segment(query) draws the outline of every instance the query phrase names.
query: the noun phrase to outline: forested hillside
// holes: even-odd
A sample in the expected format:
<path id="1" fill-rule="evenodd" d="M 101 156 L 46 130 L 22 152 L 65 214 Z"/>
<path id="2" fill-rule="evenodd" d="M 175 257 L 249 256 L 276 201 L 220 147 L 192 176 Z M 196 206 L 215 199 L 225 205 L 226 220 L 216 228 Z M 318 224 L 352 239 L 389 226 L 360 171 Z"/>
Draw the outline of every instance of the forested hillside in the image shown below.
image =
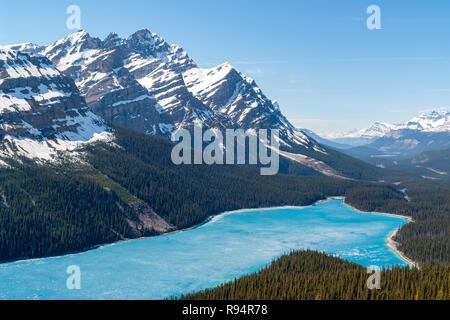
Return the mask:
<path id="1" fill-rule="evenodd" d="M 333 195 L 344 195 L 347 190 L 362 185 L 370 186 L 370 183 L 328 178 L 321 176 L 299 176 L 291 175 L 261 176 L 259 170 L 243 166 L 173 165 L 170 158 L 172 144 L 167 140 L 138 133 L 125 129 L 117 129 L 118 143 L 123 149 L 112 148 L 104 144 L 99 144 L 89 149 L 88 158 L 94 168 L 120 184 L 134 195 L 150 204 L 157 213 L 168 218 L 169 222 L 181 228 L 192 226 L 205 220 L 208 216 L 235 209 L 288 205 L 306 205 Z"/>
<path id="2" fill-rule="evenodd" d="M 287 205 L 306 205 L 333 195 L 346 196 L 347 202 L 361 210 L 394 213 L 413 217 L 415 223 L 404 226 L 398 234 L 396 240 L 401 243 L 401 249 L 405 254 L 421 264 L 450 264 L 450 187 L 427 181 L 410 178 L 399 185 L 392 185 L 351 180 L 334 179 L 317 176 L 278 175 L 273 177 L 260 176 L 258 170 L 242 166 L 173 166 L 169 157 L 172 144 L 164 139 L 148 137 L 130 130 L 117 128 L 118 142 L 123 148 L 120 152 L 104 145 L 98 145 L 91 149 L 89 162 L 98 170 L 119 183 L 133 194 L 147 202 L 160 214 L 168 218 L 171 223 L 181 228 L 199 223 L 211 215 L 235 209 Z M 407 201 L 400 189 L 405 189 L 411 200 Z"/>
<path id="3" fill-rule="evenodd" d="M 363 186 L 370 188 L 374 185 L 369 183 L 315 176 L 278 175 L 274 177 L 261 176 L 259 169 L 242 166 L 174 166 L 170 159 L 172 144 L 165 139 L 134 132 L 130 130 L 116 128 L 116 145 L 101 143 L 86 148 L 86 163 L 53 165 L 39 165 L 23 159 L 21 163 L 10 162 L 11 167 L 0 169 L 0 190 L 1 194 L 0 209 L 0 261 L 46 256 L 87 249 L 95 245 L 146 235 L 158 234 L 154 230 L 135 228 L 133 221 L 137 221 L 136 204 L 146 204 L 176 229 L 189 227 L 204 222 L 208 216 L 235 209 L 287 205 L 308 205 L 328 196 L 344 195 L 351 190 Z M 401 193 L 388 186 L 378 185 L 384 191 L 401 199 Z"/>
<path id="4" fill-rule="evenodd" d="M 415 300 L 450 300 L 450 267 L 428 267 L 420 269 L 395 267 L 396 268 L 381 271 L 381 290 L 369 290 L 366 283 L 369 275 L 364 267 L 321 253 L 310 251 L 300 251 L 283 256 L 264 269 L 257 273 L 243 277 L 215 288 L 180 297 L 182 299 L 227 300 L 246 300 L 250 299 L 263 300 Z"/>
<path id="5" fill-rule="evenodd" d="M 66 172 L 53 170 L 49 168 L 25 165 L 13 170 L 4 169 L 0 170 L 0 261 L 22 258 L 38 257 L 65 253 L 76 250 L 87 249 L 96 244 L 113 242 L 128 237 L 133 237 L 137 236 L 126 222 L 124 218 L 124 214 L 117 203 L 119 200 L 115 194 L 107 192 L 100 186 L 76 175 Z"/>
<path id="6" fill-rule="evenodd" d="M 387 168 L 394 170 L 399 170 L 412 173 L 418 176 L 436 180 L 447 179 L 449 178 L 450 170 L 450 148 L 445 150 L 428 151 L 407 159 L 386 159 L 378 158 L 377 162 Z"/>
<path id="7" fill-rule="evenodd" d="M 158 234 L 152 227 L 139 225 L 140 208 L 144 207 L 154 211 L 172 229 L 186 228 L 204 222 L 209 216 L 234 209 L 289 205 L 308 205 L 330 196 L 346 196 L 348 203 L 362 210 L 389 212 L 412 216 L 416 222 L 403 227 L 396 239 L 407 256 L 423 264 L 449 264 L 449 248 L 449 187 L 410 181 L 400 186 L 318 176 L 301 176 L 293 175 L 261 176 L 259 169 L 242 166 L 209 166 L 205 165 L 175 166 L 170 159 L 172 144 L 165 139 L 134 132 L 127 129 L 115 128 L 116 140 L 114 145 L 102 142 L 85 148 L 85 162 L 67 165 L 39 165 L 26 161 L 21 164 L 11 163 L 11 168 L 0 169 L 0 233 L 0 261 L 29 257 L 39 257 L 86 249 L 95 245 L 125 239 Z M 408 202 L 400 190 L 405 187 L 412 201 Z"/>

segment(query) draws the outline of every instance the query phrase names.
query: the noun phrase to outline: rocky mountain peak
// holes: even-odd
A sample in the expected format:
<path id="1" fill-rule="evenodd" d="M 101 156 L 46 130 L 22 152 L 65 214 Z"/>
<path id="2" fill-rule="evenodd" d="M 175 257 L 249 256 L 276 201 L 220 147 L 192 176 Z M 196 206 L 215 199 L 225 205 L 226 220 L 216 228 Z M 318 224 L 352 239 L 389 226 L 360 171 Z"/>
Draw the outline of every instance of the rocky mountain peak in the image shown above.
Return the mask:
<path id="1" fill-rule="evenodd" d="M 406 127 L 412 129 L 417 129 L 417 130 L 441 132 L 448 131 L 450 132 L 450 112 L 444 109 L 435 110 L 428 112 L 424 112 L 407 122 Z"/>
<path id="2" fill-rule="evenodd" d="M 15 44 L 6 46 L 5 47 L 15 51 L 21 51 L 19 52 L 29 53 L 33 54 L 41 50 L 42 50 L 43 47 L 30 42 L 26 42 L 26 43 Z"/>
<path id="3" fill-rule="evenodd" d="M 39 53 L 49 58 L 61 70 L 65 70 L 79 63 L 83 60 L 83 53 L 90 52 L 89 56 L 96 50 L 101 47 L 101 39 L 91 37 L 86 31 L 82 30 L 77 32 L 73 33 L 49 46 L 44 48 Z"/>
<path id="4" fill-rule="evenodd" d="M 103 41 L 102 45 L 106 48 L 111 48 L 116 47 L 121 45 L 122 40 L 117 33 L 113 32 L 111 32 Z"/>
<path id="5" fill-rule="evenodd" d="M 0 47 L 0 157 L 16 155 L 50 160 L 58 151 L 74 149 L 81 144 L 97 139 L 102 139 L 109 135 L 109 130 L 103 121 L 90 110 L 72 79 L 61 74 L 46 57 L 15 51 L 8 48 Z"/>
<path id="6" fill-rule="evenodd" d="M 128 37 L 127 40 L 131 40 L 133 39 L 137 41 L 144 42 L 155 42 L 155 40 L 162 40 L 157 35 L 153 33 L 149 30 L 145 28 L 137 31 Z"/>
<path id="7" fill-rule="evenodd" d="M 191 128 L 195 125 L 202 124 L 204 128 L 225 129 L 235 129 L 239 128 L 253 132 L 260 129 L 280 129 L 281 155 L 301 164 L 328 175 L 337 176 L 336 172 L 325 163 L 330 156 L 326 149 L 300 131 L 294 128 L 282 113 L 278 104 L 265 96 L 255 81 L 235 68 L 229 63 L 224 63 L 214 68 L 206 69 L 199 68 L 181 46 L 170 44 L 149 30 L 143 29 L 124 39 L 112 32 L 103 41 L 92 37 L 85 31 L 79 31 L 39 51 L 57 67 L 57 76 L 63 79 L 72 78 L 72 84 L 63 84 L 68 88 L 73 88 L 74 82 L 80 91 L 67 90 L 68 98 L 78 99 L 76 114 L 67 114 L 61 110 L 72 110 L 75 102 L 67 99 L 58 102 L 51 100 L 52 107 L 58 106 L 58 115 L 42 120 L 42 124 L 30 123 L 20 125 L 31 134 L 42 132 L 41 128 L 46 130 L 43 139 L 65 139 L 70 142 L 80 136 L 81 128 L 86 128 L 83 141 L 89 141 L 95 133 L 108 131 L 97 116 L 121 126 L 127 127 L 150 134 L 170 137 L 175 130 L 181 128 Z M 26 94 L 30 91 L 23 90 L 22 86 L 16 85 L 18 94 Z M 57 125 L 51 125 L 48 120 L 56 118 L 66 121 L 59 121 Z M 53 87 L 50 83 L 46 90 L 52 91 Z M 34 87 L 32 92 L 39 92 Z"/>
<path id="8" fill-rule="evenodd" d="M 171 46 L 165 41 L 157 35 L 153 33 L 146 29 L 143 29 L 136 32 L 130 36 L 125 40 L 126 45 L 132 50 L 142 54 L 147 57 L 153 57 L 157 58 L 162 56 L 164 54 L 171 54 Z"/>
<path id="9" fill-rule="evenodd" d="M 63 44 L 67 46 L 71 46 L 72 48 L 70 49 L 74 49 L 78 51 L 82 51 L 85 49 L 94 49 L 99 48 L 101 42 L 100 39 L 91 37 L 85 30 L 81 30 L 79 31 L 69 35 L 56 44 Z"/>
<path id="10" fill-rule="evenodd" d="M 278 104 L 266 97 L 253 79 L 243 74 L 227 62 L 210 69 L 199 69 L 181 46 L 168 44 L 164 39 L 146 29 L 142 29 L 123 39 L 113 32 L 100 44 L 86 32 L 80 31 L 60 41 L 43 51 L 63 71 L 74 79 L 92 109 L 107 120 L 126 126 L 132 126 L 148 133 L 168 135 L 173 130 L 180 127 L 190 127 L 195 123 L 202 123 L 207 127 L 255 129 L 264 128 L 281 129 L 287 138 L 302 135 L 302 143 L 308 138 L 297 132 L 281 112 Z M 66 50 L 60 46 L 67 42 L 76 47 Z M 58 45 L 61 51 L 52 53 Z M 93 46 L 86 46 L 84 42 L 93 43 Z M 80 45 L 87 49 L 80 50 Z"/>

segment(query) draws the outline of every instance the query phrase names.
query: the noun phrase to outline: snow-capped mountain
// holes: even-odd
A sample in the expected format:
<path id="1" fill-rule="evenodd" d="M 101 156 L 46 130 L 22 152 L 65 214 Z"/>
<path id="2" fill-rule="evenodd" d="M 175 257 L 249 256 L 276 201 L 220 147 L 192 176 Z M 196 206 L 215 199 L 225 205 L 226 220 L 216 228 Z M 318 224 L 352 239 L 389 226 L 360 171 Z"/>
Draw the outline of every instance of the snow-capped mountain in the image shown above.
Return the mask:
<path id="1" fill-rule="evenodd" d="M 103 40 L 91 37 L 86 31 L 79 31 L 40 50 L 39 53 L 47 57 L 65 74 L 73 78 L 91 109 L 103 118 L 116 124 L 155 135 L 170 136 L 173 131 L 180 128 L 189 128 L 200 123 L 204 128 L 237 129 L 280 129 L 281 147 L 294 154 L 308 149 L 309 157 L 294 157 L 298 163 L 311 167 L 317 167 L 313 160 L 316 153 L 322 158 L 326 153 L 325 149 L 302 132 L 293 127 L 281 112 L 278 104 L 265 96 L 254 80 L 246 76 L 227 63 L 211 69 L 201 69 L 180 46 L 169 44 L 157 35 L 147 30 L 140 30 L 125 39 L 120 38 L 117 34 L 112 33 Z"/>
<path id="2" fill-rule="evenodd" d="M 420 132 L 450 132 L 450 113 L 446 110 L 438 110 L 430 112 L 422 113 L 405 123 L 394 124 L 383 122 L 375 122 L 371 127 L 362 129 L 355 129 L 346 133 L 331 133 L 327 135 L 323 135 L 323 137 L 333 142 L 357 146 L 367 145 L 382 137 L 391 136 L 399 136 L 401 130 L 408 130 Z"/>
<path id="3" fill-rule="evenodd" d="M 227 129 L 280 129 L 280 138 L 281 154 L 287 162 L 282 165 L 286 172 L 292 171 L 306 173 L 317 171 L 329 176 L 374 177 L 379 174 L 361 162 L 355 162 L 354 168 L 348 164 L 356 160 L 330 150 L 291 125 L 283 115 L 277 103 L 265 96 L 254 80 L 246 76 L 227 63 L 211 69 L 201 69 L 179 45 L 171 45 L 157 35 L 147 30 L 141 30 L 124 39 L 112 32 L 103 40 L 91 36 L 85 31 L 76 32 L 46 47 L 30 44 L 9 46 L 22 50 L 36 57 L 44 56 L 54 64 L 59 72 L 73 80 L 88 106 L 93 113 L 110 122 L 149 134 L 169 137 L 178 128 L 189 128 L 201 124 L 204 128 Z M 290 170 L 291 162 L 299 163 L 300 167 Z"/>
<path id="4" fill-rule="evenodd" d="M 444 109 L 427 112 L 424 112 L 406 122 L 397 124 L 392 124 L 384 122 L 375 122 L 371 127 L 358 130 L 358 128 L 347 133 L 342 134 L 338 133 L 324 135 L 325 138 L 332 139 L 349 138 L 372 137 L 382 137 L 392 131 L 406 129 L 428 132 L 450 132 L 450 112 Z"/>
<path id="5" fill-rule="evenodd" d="M 337 143 L 346 144 L 352 146 L 359 146 L 368 144 L 387 134 L 398 127 L 398 125 L 388 123 L 384 122 L 376 122 L 368 128 L 360 129 L 355 129 L 349 132 L 345 133 L 333 133 L 323 136 L 327 139 L 333 142 Z"/>
<path id="6" fill-rule="evenodd" d="M 446 110 L 438 110 L 426 113 L 422 113 L 418 116 L 412 119 L 402 126 L 397 129 L 405 129 L 416 130 L 426 132 L 450 132 L 450 112 Z"/>
<path id="7" fill-rule="evenodd" d="M 19 52 L 29 53 L 33 54 L 38 52 L 42 50 L 44 47 L 28 42 L 28 43 L 15 44 L 6 46 L 5 47 L 15 51 L 21 51 Z"/>
<path id="8" fill-rule="evenodd" d="M 47 57 L 65 74 L 73 78 L 91 109 L 103 118 L 116 124 L 142 131 L 151 134 L 169 136 L 174 129 L 180 127 L 187 127 L 198 121 L 209 126 L 214 126 L 217 117 L 187 90 L 182 75 L 184 71 L 197 66 L 180 46 L 170 45 L 161 38 L 147 30 L 141 30 L 123 40 L 116 34 L 112 33 L 103 40 L 91 37 L 87 32 L 81 31 L 73 34 L 43 49 L 40 53 Z"/>
<path id="9" fill-rule="evenodd" d="M 108 128 L 103 121 L 89 109 L 72 79 L 61 74 L 55 66 L 45 57 L 38 55 L 31 55 L 13 50 L 7 47 L 0 47 L 0 156 L 8 157 L 16 155 L 49 160 L 60 151 L 73 150 L 86 142 L 109 138 Z"/>
<path id="10" fill-rule="evenodd" d="M 277 124 L 281 128 L 287 127 L 293 128 L 291 125 L 281 113 L 277 103 L 272 101 L 265 96 L 254 80 L 246 76 L 234 68 L 229 63 L 225 63 L 215 68 L 207 69 L 193 68 L 184 73 L 183 76 L 188 89 L 194 96 L 214 111 L 226 114 L 236 124 L 241 128 L 264 128 L 273 124 Z"/>
<path id="11" fill-rule="evenodd" d="M 333 135 L 328 137 L 328 141 L 335 143 L 345 143 L 355 147 L 344 151 L 348 154 L 370 162 L 376 164 L 381 164 L 380 158 L 402 159 L 415 156 L 423 152 L 437 150 L 444 150 L 450 147 L 450 112 L 443 110 L 438 110 L 426 113 L 422 113 L 407 122 L 397 124 L 393 124 L 378 122 L 369 128 L 355 131 L 341 135 Z"/>
<path id="12" fill-rule="evenodd" d="M 200 69 L 179 45 L 170 45 L 157 35 L 147 30 L 140 30 L 125 39 L 112 32 L 104 41 L 92 37 L 85 31 L 79 31 L 40 50 L 39 53 L 47 57 L 65 74 L 73 78 L 91 109 L 106 120 L 151 134 L 169 136 L 175 129 L 200 124 L 209 128 L 241 128 L 245 129 L 274 128 L 280 129 L 285 147 L 293 143 L 320 150 L 319 146 L 300 131 L 296 130 L 282 114 L 277 103 L 267 98 L 262 92 L 253 79 L 247 77 L 227 63 L 211 69 Z"/>

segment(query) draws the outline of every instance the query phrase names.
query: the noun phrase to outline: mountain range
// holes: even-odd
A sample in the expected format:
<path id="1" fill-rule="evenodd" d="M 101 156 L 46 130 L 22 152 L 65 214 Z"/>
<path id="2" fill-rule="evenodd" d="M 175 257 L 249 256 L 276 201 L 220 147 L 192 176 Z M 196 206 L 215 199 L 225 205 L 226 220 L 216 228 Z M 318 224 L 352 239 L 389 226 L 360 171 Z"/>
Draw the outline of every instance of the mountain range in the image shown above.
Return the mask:
<path id="1" fill-rule="evenodd" d="M 89 108 L 72 79 L 64 75 L 44 56 L 34 56 L 18 51 L 14 51 L 7 48 L 0 48 L 0 133 L 1 141 L 0 156 L 4 157 L 19 156 L 49 160 L 57 156 L 59 151 L 73 150 L 88 142 L 111 139 L 108 127 L 103 120 L 92 112 Z"/>
<path id="2" fill-rule="evenodd" d="M 180 46 L 168 44 L 165 40 L 145 28 L 123 39 L 113 32 L 103 40 L 91 36 L 84 30 L 72 34 L 48 46 L 43 46 L 29 43 L 4 46 L 0 62 L 0 76 L 5 107 L 0 115 L 4 127 L 15 127 L 14 135 L 10 134 L 3 140 L 15 137 L 16 150 L 26 150 L 20 155 L 48 160 L 66 149 L 74 149 L 81 141 L 85 142 L 94 139 L 111 139 L 109 123 L 154 135 L 168 137 L 177 129 L 190 128 L 199 124 L 206 128 L 255 130 L 259 128 L 280 130 L 281 154 L 283 158 L 282 172 L 295 172 L 340 177 L 378 179 L 381 173 L 365 163 L 347 156 L 319 143 L 294 127 L 282 113 L 278 104 L 265 96 L 254 80 L 248 77 L 227 63 L 208 69 L 201 69 Z M 23 62 L 21 76 L 8 72 L 19 60 Z M 39 68 L 52 71 L 51 76 L 58 79 L 49 80 L 45 73 L 35 74 L 31 69 Z M 22 107 L 12 107 L 14 99 L 21 99 Z M 25 113 L 37 116 L 32 121 Z M 52 106 L 43 111 L 44 104 Z M 60 119 L 65 119 L 66 126 L 62 125 Z M 18 76 L 19 82 L 12 82 Z M 62 100 L 63 92 L 67 97 Z M 64 111 L 57 108 L 62 105 Z"/>
<path id="3" fill-rule="evenodd" d="M 450 113 L 446 110 L 437 110 L 425 113 L 422 113 L 410 120 L 399 124 L 393 124 L 382 122 L 376 122 L 369 128 L 358 130 L 354 130 L 345 134 L 334 134 L 321 137 L 312 132 L 307 133 L 321 143 L 342 151 L 350 155 L 364 160 L 373 164 L 382 165 L 383 160 L 387 159 L 398 160 L 414 157 L 424 152 L 432 151 L 445 150 L 450 148 Z"/>
<path id="4" fill-rule="evenodd" d="M 81 31 L 46 48 L 28 44 L 0 48 L 0 262 L 62 254 L 89 249 L 97 245 L 146 236 L 151 236 L 194 226 L 203 222 L 210 216 L 235 209 L 290 205 L 308 205 L 329 196 L 342 195 L 358 187 L 372 187 L 371 183 L 355 179 L 380 180 L 385 171 L 321 145 L 294 128 L 284 117 L 276 104 L 263 95 L 254 82 L 227 64 L 208 70 L 196 68 L 177 47 L 161 45 L 162 49 L 140 33 L 121 41 L 119 48 L 107 50 L 108 38 L 99 42 Z M 256 129 L 260 127 L 281 129 L 283 146 L 280 170 L 283 174 L 270 177 L 261 176 L 259 170 L 245 166 L 198 165 L 180 166 L 173 164 L 170 157 L 173 144 L 166 137 L 177 128 L 188 128 L 197 123 L 216 128 L 233 127 Z M 148 62 L 139 61 L 140 71 L 126 64 L 138 54 L 129 51 L 143 41 L 140 55 L 149 54 Z M 169 47 L 179 53 L 172 57 L 162 53 Z M 383 192 L 399 192 L 387 186 L 382 186 Z M 147 70 L 152 77 L 141 77 Z M 145 87 L 138 81 L 144 79 Z"/>
<path id="5" fill-rule="evenodd" d="M 446 205 L 435 210 L 427 207 L 428 203 L 439 205 L 448 190 L 407 184 L 412 175 L 389 171 L 348 155 L 342 150 L 327 146 L 320 137 L 309 137 L 307 131 L 297 129 L 286 119 L 277 103 L 265 96 L 255 81 L 227 63 L 208 69 L 201 69 L 180 46 L 172 45 L 148 30 L 140 30 L 124 39 L 113 33 L 101 40 L 81 30 L 46 47 L 29 43 L 0 47 L 0 261 L 5 261 L 62 254 L 89 249 L 100 244 L 165 233 L 195 226 L 220 213 L 239 209 L 281 206 L 305 206 L 331 196 L 344 196 L 360 210 L 406 214 L 420 212 L 415 218 L 414 231 L 401 236 L 410 252 L 433 252 L 441 260 L 448 241 L 442 235 L 446 225 L 444 218 L 436 220 L 436 213 L 446 217 Z M 248 166 L 204 165 L 176 166 L 169 157 L 174 144 L 167 139 L 176 129 L 189 128 L 199 124 L 207 128 L 280 129 L 280 175 L 268 177 L 260 175 L 258 169 Z M 448 134 L 433 124 L 443 122 L 437 117 L 425 131 L 426 119 L 416 121 L 422 128 L 407 127 L 389 131 L 388 135 L 407 130 L 427 134 Z M 445 167 L 434 169 L 448 154 L 436 153 L 418 159 L 413 163 L 444 174 Z M 413 200 L 411 207 L 401 191 L 406 189 Z M 431 247 L 429 237 L 438 238 Z M 418 237 L 425 238 L 417 244 Z"/>
<path id="6" fill-rule="evenodd" d="M 428 112 L 424 112 L 404 123 L 394 124 L 383 122 L 376 122 L 368 128 L 360 129 L 355 129 L 347 133 L 338 134 L 338 133 L 324 135 L 323 138 L 338 143 L 349 144 L 347 145 L 356 146 L 368 144 L 381 137 L 387 136 L 394 133 L 395 131 L 406 130 L 425 132 L 433 133 L 450 132 L 450 112 L 446 110 L 442 109 Z"/>

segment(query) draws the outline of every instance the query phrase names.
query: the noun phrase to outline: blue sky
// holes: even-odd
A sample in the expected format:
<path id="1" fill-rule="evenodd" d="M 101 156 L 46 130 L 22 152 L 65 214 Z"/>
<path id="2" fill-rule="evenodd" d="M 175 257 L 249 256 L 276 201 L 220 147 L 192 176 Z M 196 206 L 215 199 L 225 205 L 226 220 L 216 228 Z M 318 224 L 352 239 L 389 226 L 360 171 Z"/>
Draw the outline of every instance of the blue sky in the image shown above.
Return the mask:
<path id="1" fill-rule="evenodd" d="M 253 0 L 174 0 L 154 1 L 56 0 L 29 1 L 0 1 L 0 44 L 27 42 L 49 44 L 72 32 L 66 28 L 66 8 L 73 4 L 80 6 L 82 27 L 93 36 L 104 38 L 111 30 L 124 37 L 141 28 L 147 28 L 165 38 L 168 42 L 180 44 L 201 67 L 210 67 L 227 61 L 256 80 L 268 97 L 279 102 L 282 110 L 295 125 L 312 129 L 319 132 L 344 131 L 369 125 L 375 120 L 395 122 L 407 120 L 420 111 L 450 107 L 450 1 L 442 0 L 427 1 L 381 0 L 279 0 L 275 1 Z M 381 8 L 381 30 L 370 30 L 366 27 L 367 7 L 374 4 Z"/>

